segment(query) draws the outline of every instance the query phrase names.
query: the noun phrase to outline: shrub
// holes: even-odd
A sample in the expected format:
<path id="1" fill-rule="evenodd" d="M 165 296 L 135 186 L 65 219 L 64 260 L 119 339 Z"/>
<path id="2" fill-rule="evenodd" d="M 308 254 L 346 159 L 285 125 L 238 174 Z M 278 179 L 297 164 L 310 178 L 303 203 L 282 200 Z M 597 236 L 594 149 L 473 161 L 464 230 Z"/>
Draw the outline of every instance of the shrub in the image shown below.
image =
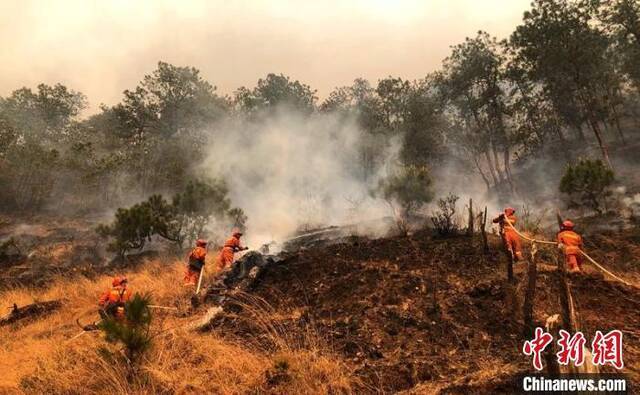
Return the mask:
<path id="1" fill-rule="evenodd" d="M 614 173 L 600 160 L 581 159 L 577 164 L 567 166 L 565 173 L 560 182 L 559 190 L 567 195 L 569 207 L 586 207 L 595 210 L 598 214 L 602 214 L 603 205 L 607 197 L 611 195 L 610 187 L 614 181 Z"/>
<path id="2" fill-rule="evenodd" d="M 520 226 L 521 230 L 535 234 L 540 234 L 543 230 L 542 222 L 549 210 L 548 209 L 544 209 L 535 213 L 532 210 L 530 205 L 524 204 L 520 215 Z"/>
<path id="3" fill-rule="evenodd" d="M 432 187 L 432 181 L 429 170 L 425 167 L 421 166 L 403 166 L 398 169 L 387 177 L 381 180 L 378 186 L 378 191 L 387 202 L 392 209 L 398 228 L 403 234 L 407 234 L 408 230 L 409 219 L 425 204 L 431 201 L 433 197 Z"/>
<path id="4" fill-rule="evenodd" d="M 439 235 L 444 236 L 457 233 L 459 227 L 455 219 L 456 209 L 456 204 L 460 197 L 450 192 L 449 195 L 444 198 L 440 198 L 438 201 L 438 211 L 434 212 L 430 219 Z"/>

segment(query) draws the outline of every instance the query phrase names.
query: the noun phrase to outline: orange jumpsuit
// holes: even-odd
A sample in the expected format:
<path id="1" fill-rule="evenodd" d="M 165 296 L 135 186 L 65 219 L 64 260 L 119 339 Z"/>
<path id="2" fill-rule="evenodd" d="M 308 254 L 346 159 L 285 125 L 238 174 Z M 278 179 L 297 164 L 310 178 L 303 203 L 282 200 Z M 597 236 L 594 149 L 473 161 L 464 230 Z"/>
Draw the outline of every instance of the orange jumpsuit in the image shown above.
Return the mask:
<path id="1" fill-rule="evenodd" d="M 217 264 L 218 268 L 221 270 L 228 266 L 232 265 L 234 258 L 234 253 L 241 249 L 240 242 L 240 238 L 236 236 L 232 236 L 225 242 L 219 254 Z"/>
<path id="2" fill-rule="evenodd" d="M 502 215 L 493 219 L 493 223 L 498 223 L 500 226 L 500 232 L 506 247 L 513 257 L 515 261 L 523 260 L 521 241 L 519 236 L 512 227 L 508 225 L 503 215 Z M 511 215 L 506 216 L 509 220 L 511 224 L 515 226 L 517 219 L 514 214 L 509 214 Z"/>
<path id="3" fill-rule="evenodd" d="M 204 266 L 207 252 L 206 248 L 201 246 L 197 246 L 189 253 L 188 258 L 188 262 L 187 268 L 185 273 L 184 282 L 185 285 L 197 285 L 198 280 L 203 266 Z"/>
<path id="4" fill-rule="evenodd" d="M 123 320 L 125 317 L 125 303 L 129 301 L 131 297 L 131 292 L 124 286 L 120 285 L 112 287 L 110 290 L 104 292 L 99 299 L 99 305 L 101 308 L 101 315 L 104 313 L 114 317 L 119 320 Z"/>
<path id="5" fill-rule="evenodd" d="M 564 244 L 565 261 L 570 271 L 576 271 L 581 269 L 583 260 L 580 251 L 583 245 L 582 241 L 582 237 L 572 230 L 564 230 L 559 232 L 557 238 L 558 243 Z"/>

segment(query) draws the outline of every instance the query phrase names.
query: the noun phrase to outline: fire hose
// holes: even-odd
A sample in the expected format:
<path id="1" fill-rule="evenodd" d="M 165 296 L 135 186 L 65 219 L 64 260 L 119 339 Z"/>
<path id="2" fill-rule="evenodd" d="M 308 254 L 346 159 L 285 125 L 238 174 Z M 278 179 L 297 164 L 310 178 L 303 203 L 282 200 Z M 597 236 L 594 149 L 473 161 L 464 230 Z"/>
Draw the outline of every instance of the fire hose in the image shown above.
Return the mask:
<path id="1" fill-rule="evenodd" d="M 596 267 L 603 272 L 616 280 L 628 286 L 638 288 L 636 285 L 632 284 L 625 280 L 619 277 L 606 269 L 587 254 L 581 249 L 578 249 L 579 252 Z M 559 243 L 551 241 L 536 239 L 528 237 L 516 229 L 506 215 L 504 218 L 509 227 L 512 229 L 522 238 L 533 243 L 537 243 L 553 245 L 558 245 Z"/>

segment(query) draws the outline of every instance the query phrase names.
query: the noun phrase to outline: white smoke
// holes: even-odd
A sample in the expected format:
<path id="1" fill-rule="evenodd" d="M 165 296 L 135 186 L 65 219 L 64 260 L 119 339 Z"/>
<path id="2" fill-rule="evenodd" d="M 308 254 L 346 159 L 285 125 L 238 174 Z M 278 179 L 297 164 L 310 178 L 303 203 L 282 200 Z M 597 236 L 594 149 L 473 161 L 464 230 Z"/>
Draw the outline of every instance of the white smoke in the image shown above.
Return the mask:
<path id="1" fill-rule="evenodd" d="M 272 241 L 282 241 L 302 227 L 310 228 L 331 225 L 340 225 L 389 216 L 389 209 L 383 202 L 370 197 L 370 190 L 377 185 L 379 177 L 385 166 L 380 166 L 379 172 L 364 178 L 360 149 L 364 133 L 353 120 L 329 114 L 301 115 L 282 110 L 267 118 L 259 121 L 246 121 L 228 120 L 214 127 L 211 132 L 212 142 L 207 148 L 207 157 L 203 166 L 206 173 L 225 178 L 230 190 L 230 197 L 234 205 L 242 208 L 248 216 L 246 242 L 253 247 Z M 390 141 L 378 163 L 386 163 L 396 154 L 398 145 Z"/>

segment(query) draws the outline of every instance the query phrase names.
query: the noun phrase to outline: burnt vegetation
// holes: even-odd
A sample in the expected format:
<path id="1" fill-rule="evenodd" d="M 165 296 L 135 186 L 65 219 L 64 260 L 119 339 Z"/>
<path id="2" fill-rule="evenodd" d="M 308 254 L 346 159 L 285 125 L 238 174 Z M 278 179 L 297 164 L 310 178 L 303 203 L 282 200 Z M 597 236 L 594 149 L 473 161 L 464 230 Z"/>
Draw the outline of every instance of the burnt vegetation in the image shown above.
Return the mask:
<path id="1" fill-rule="evenodd" d="M 639 382 L 640 344 L 638 311 L 640 179 L 637 175 L 640 120 L 640 5 L 634 0 L 571 1 L 535 0 L 511 35 L 502 40 L 482 31 L 453 47 L 439 69 L 413 82 L 393 75 L 374 82 L 358 78 L 320 100 L 312 87 L 282 74 L 270 73 L 251 87 L 242 87 L 225 96 L 195 68 L 161 63 L 116 103 L 87 116 L 87 97 L 61 84 L 17 89 L 0 100 L 0 296 L 20 299 L 0 321 L 10 332 L 0 332 L 0 356 L 18 366 L 11 379 L 22 391 L 72 393 L 82 386 L 90 392 L 169 393 L 513 393 L 519 388 L 513 379 L 531 370 L 521 351 L 522 340 L 551 315 L 561 313 L 564 327 L 589 333 L 619 329 L 625 331 L 625 357 L 630 379 Z M 286 187 L 304 190 L 309 199 L 290 238 L 255 246 L 222 275 L 213 267 L 219 234 L 235 227 L 251 235 L 249 212 L 238 201 L 259 201 L 262 196 L 240 196 L 249 183 L 265 191 L 277 183 L 249 170 L 241 181 L 229 179 L 246 159 L 260 162 L 269 156 L 237 159 L 224 140 L 230 130 L 250 130 L 256 139 L 230 139 L 234 144 L 259 145 L 261 127 L 283 113 L 293 119 L 337 126 L 323 138 L 352 143 L 347 171 L 369 196 L 325 196 L 310 186 L 303 175 Z M 566 272 L 556 245 L 524 242 L 523 258 L 516 262 L 501 239 L 488 228 L 494 205 L 517 207 L 517 228 L 531 238 L 553 240 L 557 226 L 547 224 L 550 207 L 571 215 L 590 255 L 627 280 L 617 282 L 593 268 L 576 277 Z M 105 284 L 114 272 L 126 272 L 138 293 L 126 306 L 126 322 L 108 318 L 94 326 L 103 337 L 66 343 L 75 330 L 70 317 L 95 308 L 95 279 Z M 390 218 L 357 218 L 348 224 L 323 223 L 314 215 L 342 197 L 356 210 L 369 197 L 386 206 Z M 184 251 L 201 237 L 210 241 L 202 296 L 178 285 L 185 271 Z M 356 235 L 356 227 L 367 221 L 384 223 L 385 232 L 374 237 Z M 25 370 L 16 352 L 37 354 L 44 349 L 38 364 Z M 226 172 L 210 164 L 211 146 L 227 147 L 228 157 L 216 159 Z M 338 139 L 344 125 L 356 125 L 357 139 Z M 318 175 L 320 166 L 311 162 L 305 174 Z M 466 188 L 475 179 L 484 189 Z"/>

